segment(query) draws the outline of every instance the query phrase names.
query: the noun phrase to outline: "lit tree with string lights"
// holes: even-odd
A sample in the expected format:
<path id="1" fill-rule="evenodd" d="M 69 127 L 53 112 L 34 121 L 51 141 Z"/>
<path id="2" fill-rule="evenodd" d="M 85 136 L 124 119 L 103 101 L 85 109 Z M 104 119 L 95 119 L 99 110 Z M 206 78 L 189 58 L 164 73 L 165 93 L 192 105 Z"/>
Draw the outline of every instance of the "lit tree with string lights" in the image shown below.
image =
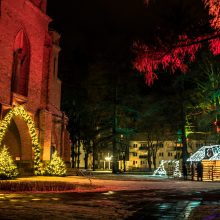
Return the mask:
<path id="1" fill-rule="evenodd" d="M 55 151 L 52 156 L 52 158 L 47 165 L 45 169 L 45 175 L 54 176 L 65 176 L 66 174 L 66 167 L 62 159 L 58 156 L 57 151 Z"/>
<path id="2" fill-rule="evenodd" d="M 18 176 L 17 166 L 15 164 L 11 156 L 8 151 L 8 150 L 4 145 L 0 150 L 0 179 L 11 179 L 16 177 L 17 176 Z"/>

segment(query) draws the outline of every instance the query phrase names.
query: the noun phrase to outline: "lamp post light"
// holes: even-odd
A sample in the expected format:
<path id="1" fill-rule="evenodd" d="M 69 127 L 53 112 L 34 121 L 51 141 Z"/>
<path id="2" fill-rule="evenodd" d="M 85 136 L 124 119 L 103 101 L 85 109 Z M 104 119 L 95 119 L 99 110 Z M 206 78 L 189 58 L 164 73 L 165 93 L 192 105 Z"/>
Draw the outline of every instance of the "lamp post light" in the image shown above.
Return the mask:
<path id="1" fill-rule="evenodd" d="M 107 161 L 109 165 L 109 171 L 111 168 L 111 164 L 112 156 L 109 156 L 109 152 L 107 157 L 105 157 L 105 161 Z"/>

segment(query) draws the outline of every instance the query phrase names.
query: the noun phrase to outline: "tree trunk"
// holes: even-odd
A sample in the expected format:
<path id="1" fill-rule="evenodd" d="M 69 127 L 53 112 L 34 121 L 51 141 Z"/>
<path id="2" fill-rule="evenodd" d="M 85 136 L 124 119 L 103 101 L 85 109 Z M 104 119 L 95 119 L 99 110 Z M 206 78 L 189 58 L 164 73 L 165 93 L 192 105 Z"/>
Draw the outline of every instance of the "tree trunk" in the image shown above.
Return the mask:
<path id="1" fill-rule="evenodd" d="M 151 153 L 150 155 L 148 151 L 148 159 L 147 157 L 148 161 L 149 171 L 153 170 L 152 169 L 152 165 L 151 167 L 152 163 L 151 158 Z"/>
<path id="2" fill-rule="evenodd" d="M 75 150 L 75 146 L 76 145 L 72 144 L 71 149 L 71 156 L 72 162 L 71 167 L 74 168 L 76 167 L 76 159 Z"/>
<path id="3" fill-rule="evenodd" d="M 113 136 L 113 152 L 112 169 L 112 173 L 114 174 L 118 173 L 119 170 L 118 165 L 118 156 L 117 145 L 116 141 L 117 135 L 116 131 L 117 125 L 117 84 L 115 87 L 114 105 L 113 124 L 113 128 L 112 130 Z"/>
<path id="4" fill-rule="evenodd" d="M 124 170 L 125 173 L 126 171 L 126 158 L 124 154 L 123 158 Z"/>
<path id="5" fill-rule="evenodd" d="M 185 106 L 185 102 L 184 89 L 185 91 L 184 84 L 184 78 L 182 78 L 181 83 L 180 97 L 181 97 L 180 101 L 181 113 L 181 123 L 180 127 L 181 125 L 182 138 L 181 136 L 182 140 L 182 161 L 183 165 L 185 164 L 188 156 L 187 145 L 186 135 L 185 130 L 186 123 Z"/>
<path id="6" fill-rule="evenodd" d="M 114 131 L 116 129 L 113 129 L 113 152 L 112 165 L 112 173 L 114 174 L 118 173 L 118 153 L 117 149 L 116 136 L 116 131 Z"/>
<path id="7" fill-rule="evenodd" d="M 88 159 L 89 155 L 88 152 L 85 152 L 85 159 L 84 157 L 85 165 L 85 169 L 88 169 Z"/>
<path id="8" fill-rule="evenodd" d="M 80 166 L 80 140 L 77 140 L 77 167 L 79 170 Z"/>
<path id="9" fill-rule="evenodd" d="M 187 141 L 185 133 L 185 125 L 183 124 L 181 129 L 182 131 L 182 154 L 183 164 L 185 164 L 188 157 L 187 145 Z"/>
<path id="10" fill-rule="evenodd" d="M 96 169 L 96 158 L 97 154 L 96 149 L 96 145 L 93 141 L 93 171 L 97 170 Z"/>
<path id="11" fill-rule="evenodd" d="M 216 125 L 217 139 L 217 144 L 219 144 L 220 142 L 220 137 L 219 128 L 220 130 L 218 122 L 219 120 L 219 112 L 220 106 L 218 96 L 215 101 L 216 103 L 216 120 L 217 124 Z"/>
<path id="12" fill-rule="evenodd" d="M 154 169 L 158 168 L 156 166 L 156 156 L 157 155 L 153 154 L 153 163 Z"/>

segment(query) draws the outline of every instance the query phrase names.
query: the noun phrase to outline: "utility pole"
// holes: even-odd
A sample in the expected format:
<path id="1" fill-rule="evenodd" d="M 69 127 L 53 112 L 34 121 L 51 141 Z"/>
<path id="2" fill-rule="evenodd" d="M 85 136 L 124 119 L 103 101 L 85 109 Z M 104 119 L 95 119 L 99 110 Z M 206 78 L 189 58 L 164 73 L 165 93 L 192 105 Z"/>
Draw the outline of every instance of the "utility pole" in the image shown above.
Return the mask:
<path id="1" fill-rule="evenodd" d="M 113 126 L 112 130 L 113 138 L 113 151 L 112 168 L 112 173 L 116 174 L 117 172 L 118 174 L 118 158 L 117 143 L 117 139 L 116 141 L 117 137 L 117 97 L 118 93 L 117 88 L 117 81 L 115 87 L 114 101 L 114 105 L 113 122 Z"/>
<path id="2" fill-rule="evenodd" d="M 186 123 L 185 106 L 184 88 L 184 78 L 183 75 L 181 79 L 180 94 L 180 99 L 181 115 L 181 123 L 180 127 L 182 134 L 182 160 L 183 160 L 182 162 L 184 165 L 186 161 L 188 156 L 187 146 L 186 131 L 185 132 Z"/>

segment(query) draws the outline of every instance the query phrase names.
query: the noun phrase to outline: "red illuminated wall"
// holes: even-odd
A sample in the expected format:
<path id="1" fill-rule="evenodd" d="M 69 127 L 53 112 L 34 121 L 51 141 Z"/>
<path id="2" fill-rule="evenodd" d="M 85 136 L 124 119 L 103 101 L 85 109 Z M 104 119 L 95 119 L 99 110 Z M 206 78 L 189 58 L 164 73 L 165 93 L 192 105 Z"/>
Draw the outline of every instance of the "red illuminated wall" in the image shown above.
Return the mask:
<path id="1" fill-rule="evenodd" d="M 69 133 L 65 130 L 67 119 L 64 114 L 60 111 L 60 103 L 61 83 L 57 76 L 58 66 L 57 67 L 59 51 L 60 51 L 59 42 L 60 34 L 48 31 L 48 26 L 51 19 L 45 13 L 47 0 L 0 0 L 0 65 L 0 111 L 2 118 L 10 108 L 15 104 L 24 104 L 26 108 L 33 117 L 35 121 L 37 129 L 39 133 L 40 141 L 43 151 L 42 158 L 49 161 L 51 147 L 55 146 L 67 162 L 70 160 L 70 144 L 65 142 L 63 137 Z"/>

